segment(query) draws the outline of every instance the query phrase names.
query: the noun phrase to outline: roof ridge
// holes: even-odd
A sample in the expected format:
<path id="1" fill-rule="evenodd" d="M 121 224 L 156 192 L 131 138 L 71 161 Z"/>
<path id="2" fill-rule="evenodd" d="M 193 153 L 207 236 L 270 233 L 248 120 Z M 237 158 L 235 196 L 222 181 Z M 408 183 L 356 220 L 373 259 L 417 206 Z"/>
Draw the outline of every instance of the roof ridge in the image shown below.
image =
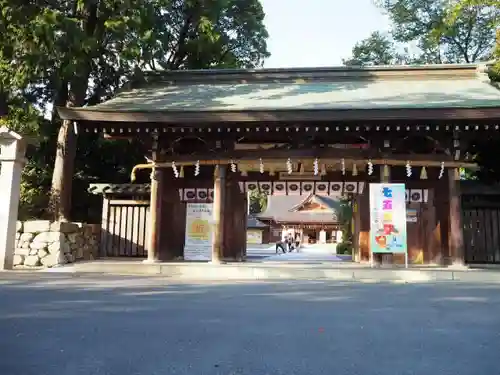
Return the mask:
<path id="1" fill-rule="evenodd" d="M 289 212 L 295 212 L 301 207 L 310 201 L 316 196 L 314 193 L 310 193 L 308 196 L 299 203 L 294 206 L 290 209 L 289 208 Z"/>
<path id="2" fill-rule="evenodd" d="M 148 86 L 155 83 L 173 84 L 178 83 L 219 83 L 223 82 L 234 83 L 238 82 L 242 83 L 269 82 L 275 80 L 283 81 L 288 80 L 324 80 L 367 79 L 402 78 L 406 79 L 412 76 L 425 77 L 441 76 L 445 79 L 460 76 L 474 76 L 484 64 L 423 64 L 421 65 L 388 65 L 366 66 L 342 66 L 320 67 L 263 68 L 257 69 L 210 69 L 188 70 L 177 70 L 146 72 L 140 80 L 132 81 L 125 84 L 119 91 Z"/>
<path id="3" fill-rule="evenodd" d="M 486 64 L 484 63 L 457 63 L 455 64 L 427 64 L 395 65 L 351 66 L 342 65 L 330 66 L 290 67 L 268 68 L 232 68 L 210 69 L 193 69 L 175 70 L 153 71 L 145 72 L 144 75 L 148 77 L 156 77 L 168 75 L 191 75 L 195 74 L 202 75 L 221 74 L 250 73 L 258 74 L 267 73 L 278 73 L 282 72 L 287 73 L 299 72 L 297 73 L 314 72 L 355 71 L 390 71 L 413 70 L 441 70 L 464 69 L 476 69 Z"/>

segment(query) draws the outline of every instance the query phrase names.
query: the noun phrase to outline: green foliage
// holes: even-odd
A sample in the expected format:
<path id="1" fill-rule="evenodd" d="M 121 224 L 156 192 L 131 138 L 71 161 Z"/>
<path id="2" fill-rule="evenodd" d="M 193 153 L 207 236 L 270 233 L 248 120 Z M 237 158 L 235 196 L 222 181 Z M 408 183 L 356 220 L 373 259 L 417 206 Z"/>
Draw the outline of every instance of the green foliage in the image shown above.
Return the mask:
<path id="1" fill-rule="evenodd" d="M 256 190 L 253 190 L 249 195 L 249 208 L 250 214 L 255 214 L 263 212 L 266 209 L 267 205 L 267 195 Z"/>
<path id="2" fill-rule="evenodd" d="M 352 204 L 352 198 L 344 197 L 340 201 L 341 209 L 339 217 L 340 229 L 342 233 L 342 238 L 343 242 L 352 242 L 353 235 L 352 230 L 353 209 Z"/>
<path id="3" fill-rule="evenodd" d="M 46 168 L 53 158 L 53 147 L 50 146 L 50 123 L 42 118 L 34 107 L 21 98 L 14 98 L 9 103 L 9 110 L 8 115 L 0 119 L 0 126 L 5 126 L 22 135 L 29 141 L 34 143 L 27 146 L 26 157 L 27 161 L 22 173 L 19 210 L 19 220 L 25 220 L 35 218 L 42 218 L 46 216 L 46 212 L 48 201 L 48 194 L 50 187 L 51 170 Z"/>
<path id="4" fill-rule="evenodd" d="M 42 159 L 43 153 L 43 148 L 46 140 L 40 132 L 44 124 L 43 119 L 41 119 L 38 111 L 28 102 L 22 97 L 9 93 L 9 98 L 6 102 L 8 111 L 6 115 L 0 118 L 0 126 L 6 126 L 10 129 L 22 135 L 29 140 L 36 142 L 29 146 L 26 153 L 27 161 L 21 177 L 21 193 L 19 209 L 19 218 L 22 220 L 38 216 L 42 214 L 43 208 L 46 204 L 46 200 L 48 189 L 44 188 L 44 175 L 45 171 Z"/>
<path id="5" fill-rule="evenodd" d="M 447 0 L 380 0 L 376 3 L 387 13 L 393 23 L 392 34 L 395 41 L 406 43 L 413 42 L 418 46 L 422 54 L 419 58 L 425 63 L 469 63 L 490 59 L 495 38 L 495 22 L 500 13 L 500 8 L 477 2 L 474 6 L 461 7 L 461 11 L 456 11 L 452 22 L 450 22 L 450 4 L 458 4 Z"/>
<path id="6" fill-rule="evenodd" d="M 485 44 L 489 46 L 494 45 L 493 54 L 490 56 L 494 61 L 493 65 L 489 72 L 490 79 L 496 82 L 500 81 L 500 30 L 497 29 L 500 24 L 500 0 L 459 0 L 451 2 L 445 10 L 445 23 L 446 27 L 458 27 L 455 25 L 460 25 L 460 20 L 466 19 L 475 16 L 488 32 L 489 39 Z M 481 167 L 479 171 L 465 171 L 464 175 L 465 179 L 477 179 L 486 183 L 494 183 L 500 181 L 499 159 L 497 150 L 498 148 L 498 141 L 493 139 L 483 139 L 472 145 L 469 151 L 474 155 L 474 159 Z M 494 33 L 490 30 L 496 30 L 496 39 Z"/>
<path id="7" fill-rule="evenodd" d="M 352 255 L 353 251 L 353 247 L 352 242 L 348 241 L 344 241 L 340 243 L 338 243 L 336 249 L 336 253 L 340 255 Z"/>
<path id="8" fill-rule="evenodd" d="M 25 135 L 32 135 L 38 138 L 40 145 L 28 152 L 29 160 L 23 175 L 21 217 L 46 216 L 47 200 L 52 170 L 57 178 L 64 174 L 74 176 L 73 199 L 76 203 L 71 215 L 79 220 L 95 220 L 99 218 L 94 198 L 85 193 L 89 182 L 127 182 L 131 166 L 142 161 L 148 147 L 137 142 L 114 142 L 79 134 L 75 149 L 64 135 L 57 141 L 57 128 L 62 124 L 54 115 L 49 126 L 41 120 L 35 107 L 45 111 L 50 106 L 79 106 L 98 103 L 109 98 L 127 81 L 142 78 L 143 72 L 152 70 L 195 69 L 221 67 L 258 67 L 269 54 L 266 47 L 267 32 L 263 24 L 264 12 L 258 0 L 102 0 L 61 0 L 35 1 L 0 0 L 0 121 Z M 69 167 L 53 169 L 56 148 L 66 147 L 66 152 L 57 154 Z M 70 167 L 76 153 L 75 170 Z"/>
<path id="9" fill-rule="evenodd" d="M 36 158 L 36 151 L 30 155 L 28 153 L 28 161 L 23 171 L 21 185 L 20 194 L 19 215 L 18 213 L 19 220 L 25 220 L 47 218 L 47 208 L 49 200 L 49 195 L 51 176 L 50 170 L 44 169 L 43 167 Z"/>
<path id="10" fill-rule="evenodd" d="M 452 25 L 465 14 L 475 9 L 488 9 L 493 17 L 491 19 L 491 26 L 495 27 L 499 24 L 500 20 L 500 14 L 497 12 L 500 8 L 500 0 L 460 0 L 456 1 L 451 1 L 446 9 L 446 21 L 448 25 Z"/>
<path id="11" fill-rule="evenodd" d="M 492 81 L 500 81 L 500 31 L 496 31 L 500 21 L 500 0 L 377 0 L 377 4 L 389 17 L 392 22 L 392 29 L 389 37 L 377 32 L 354 46 L 352 53 L 352 58 L 344 64 L 377 65 L 388 64 L 416 64 L 471 63 L 495 59 L 490 74 Z M 474 156 L 482 168 L 477 174 L 467 170 L 463 177 L 468 179 L 477 178 L 487 182 L 500 181 L 499 160 L 496 151 L 498 147 L 497 141 L 487 139 L 476 142 L 469 151 Z M 404 53 L 398 53 L 397 44 L 404 46 L 412 44 L 418 46 L 418 53 L 409 57 L 408 50 L 403 49 Z"/>
<path id="12" fill-rule="evenodd" d="M 500 29 L 497 28 L 500 24 L 500 0 L 459 0 L 451 3 L 446 9 L 446 15 L 445 19 L 446 25 L 450 26 L 456 24 L 457 20 L 461 19 L 465 15 L 477 12 L 483 12 L 489 14 L 487 21 L 488 23 L 488 28 L 496 29 L 496 39 L 494 45 L 493 53 L 491 57 L 494 61 L 494 63 L 489 73 L 491 81 L 500 81 Z"/>
<path id="13" fill-rule="evenodd" d="M 0 126 L 6 126 L 10 129 L 26 137 L 38 137 L 39 124 L 40 118 L 39 112 L 29 103 L 21 97 L 15 97 L 7 101 L 7 107 L 8 111 L 6 115 L 0 118 Z"/>
<path id="14" fill-rule="evenodd" d="M 378 65 L 397 65 L 410 63 L 411 61 L 406 50 L 402 53 L 398 52 L 394 42 L 389 36 L 377 31 L 372 33 L 369 37 L 355 44 L 352 50 L 352 58 L 343 61 L 344 65 L 357 65 L 361 66 Z"/>

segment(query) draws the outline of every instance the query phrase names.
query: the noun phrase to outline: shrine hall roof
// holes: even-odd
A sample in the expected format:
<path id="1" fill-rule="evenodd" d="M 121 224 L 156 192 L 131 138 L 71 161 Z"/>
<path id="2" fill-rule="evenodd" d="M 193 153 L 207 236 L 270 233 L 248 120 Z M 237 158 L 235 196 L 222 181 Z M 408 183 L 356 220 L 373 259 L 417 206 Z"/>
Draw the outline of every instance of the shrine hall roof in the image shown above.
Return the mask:
<path id="1" fill-rule="evenodd" d="M 268 196 L 268 203 L 265 211 L 257 215 L 257 218 L 263 220 L 270 220 L 279 223 L 308 223 L 313 224 L 317 223 L 326 224 L 337 224 L 339 221 L 339 217 L 341 209 L 339 201 L 330 197 L 311 194 L 310 196 L 292 195 L 276 195 Z M 297 210 L 301 205 L 314 199 L 319 203 L 329 208 L 328 212 L 314 211 L 301 211 Z"/>
<path id="2" fill-rule="evenodd" d="M 444 65 L 355 67 L 245 70 L 211 70 L 164 72 L 160 74 L 148 74 L 142 83 L 123 88 L 113 99 L 94 106 L 79 108 L 57 108 L 62 119 L 100 121 L 125 121 L 108 118 L 111 113 L 131 114 L 136 113 L 188 113 L 297 110 L 365 110 L 390 109 L 484 108 L 500 107 L 500 92 L 488 79 L 485 65 Z"/>
<path id="3" fill-rule="evenodd" d="M 262 228 L 267 228 L 268 226 L 262 222 L 257 219 L 254 215 L 248 215 L 247 218 L 247 228 L 255 228 L 257 229 Z"/>

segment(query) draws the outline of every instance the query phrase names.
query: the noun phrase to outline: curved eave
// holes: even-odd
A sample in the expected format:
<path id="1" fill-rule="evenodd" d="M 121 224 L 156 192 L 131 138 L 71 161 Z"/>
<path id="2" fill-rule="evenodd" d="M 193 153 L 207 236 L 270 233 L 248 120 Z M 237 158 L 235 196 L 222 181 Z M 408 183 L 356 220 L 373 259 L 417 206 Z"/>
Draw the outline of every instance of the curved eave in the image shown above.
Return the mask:
<path id="1" fill-rule="evenodd" d="M 89 108 L 79 108 L 57 107 L 57 111 L 61 119 L 83 122 L 155 123 L 174 124 L 186 123 L 197 124 L 201 123 L 246 122 L 276 122 L 301 121 L 351 121 L 362 120 L 367 121 L 380 120 L 479 120 L 500 119 L 500 107 L 450 108 L 403 108 L 381 109 L 291 109 L 224 111 L 123 111 L 113 111 L 93 110 Z"/>
<path id="2" fill-rule="evenodd" d="M 295 212 L 297 211 L 307 203 L 311 201 L 314 197 L 314 195 L 315 194 L 311 193 L 309 195 L 305 197 L 302 201 L 295 205 L 291 208 L 290 207 L 289 212 Z"/>
<path id="3" fill-rule="evenodd" d="M 266 222 L 274 221 L 274 218 L 271 216 L 264 216 L 256 215 L 255 217 L 260 221 L 268 221 Z"/>

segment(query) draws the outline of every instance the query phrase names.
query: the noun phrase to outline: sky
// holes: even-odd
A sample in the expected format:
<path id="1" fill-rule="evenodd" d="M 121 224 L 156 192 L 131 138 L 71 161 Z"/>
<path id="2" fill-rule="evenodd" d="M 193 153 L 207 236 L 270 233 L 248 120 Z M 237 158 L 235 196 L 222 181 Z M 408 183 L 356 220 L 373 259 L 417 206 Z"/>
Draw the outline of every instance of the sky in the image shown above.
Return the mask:
<path id="1" fill-rule="evenodd" d="M 260 0 L 266 14 L 265 23 L 269 35 L 268 49 L 272 56 L 263 64 L 267 68 L 290 67 L 313 67 L 342 65 L 342 59 L 350 57 L 351 51 L 355 43 L 367 37 L 374 31 L 389 31 L 389 21 L 373 4 L 373 0 Z"/>

